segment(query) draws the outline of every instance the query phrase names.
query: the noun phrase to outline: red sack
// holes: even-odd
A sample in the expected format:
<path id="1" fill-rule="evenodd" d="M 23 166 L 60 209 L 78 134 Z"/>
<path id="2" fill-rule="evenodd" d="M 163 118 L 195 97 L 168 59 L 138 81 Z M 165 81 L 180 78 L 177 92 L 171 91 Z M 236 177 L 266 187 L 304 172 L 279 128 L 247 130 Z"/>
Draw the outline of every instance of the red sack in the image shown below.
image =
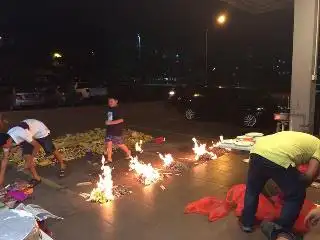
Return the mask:
<path id="1" fill-rule="evenodd" d="M 302 209 L 298 218 L 295 223 L 294 228 L 298 233 L 305 233 L 309 231 L 308 227 L 304 224 L 305 218 L 310 212 L 312 210 L 318 207 L 315 204 L 308 200 L 305 200 Z"/>
<path id="2" fill-rule="evenodd" d="M 214 197 L 206 197 L 194 202 L 188 204 L 185 209 L 185 213 L 195 213 L 205 215 L 209 215 L 210 212 L 217 207 L 218 207 L 224 202 Z"/>
<path id="3" fill-rule="evenodd" d="M 195 213 L 209 216 L 209 221 L 215 221 L 222 218 L 227 215 L 229 214 L 230 210 L 229 205 L 224 201 L 218 199 L 214 197 L 207 197 L 191 203 L 187 205 L 184 212 L 187 214 L 190 213 Z"/>
<path id="4" fill-rule="evenodd" d="M 228 215 L 231 209 L 229 205 L 225 202 L 223 201 L 220 205 L 210 211 L 208 219 L 212 222 L 220 219 Z"/>
<path id="5" fill-rule="evenodd" d="M 229 205 L 236 205 L 235 214 L 238 218 L 239 217 L 243 214 L 242 213 L 244 206 L 244 202 L 246 187 L 246 185 L 242 184 L 240 185 L 236 185 L 234 186 L 228 191 L 226 201 Z M 256 218 L 261 221 L 263 220 L 267 220 L 271 221 L 275 219 L 276 215 L 276 210 L 273 205 L 264 195 L 260 194 L 259 199 L 258 210 L 257 208 Z"/>

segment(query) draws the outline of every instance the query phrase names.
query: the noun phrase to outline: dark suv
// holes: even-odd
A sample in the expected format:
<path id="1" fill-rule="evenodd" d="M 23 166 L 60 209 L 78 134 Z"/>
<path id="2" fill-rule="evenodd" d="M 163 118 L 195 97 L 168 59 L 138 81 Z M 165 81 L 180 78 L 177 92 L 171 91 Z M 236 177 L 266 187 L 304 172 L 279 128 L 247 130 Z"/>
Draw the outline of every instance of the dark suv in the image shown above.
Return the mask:
<path id="1" fill-rule="evenodd" d="M 235 122 L 245 127 L 255 127 L 268 125 L 274 123 L 273 114 L 280 111 L 287 111 L 287 106 L 284 101 L 280 101 L 268 94 L 262 91 L 255 89 L 231 87 L 223 87 L 203 87 L 194 90 L 192 94 L 178 104 L 179 109 L 182 111 L 186 119 L 191 120 L 198 118 L 214 119 L 220 121 L 226 121 Z"/>

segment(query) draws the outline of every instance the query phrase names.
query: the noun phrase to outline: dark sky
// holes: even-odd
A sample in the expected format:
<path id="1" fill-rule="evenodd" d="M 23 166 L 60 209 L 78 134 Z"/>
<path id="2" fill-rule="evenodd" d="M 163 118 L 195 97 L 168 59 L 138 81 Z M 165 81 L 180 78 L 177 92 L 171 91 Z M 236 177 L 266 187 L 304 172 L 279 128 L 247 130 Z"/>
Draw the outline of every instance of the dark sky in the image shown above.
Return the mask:
<path id="1" fill-rule="evenodd" d="M 292 40 L 292 9 L 256 16 L 234 9 L 218 0 L 132 0 L 93 0 L 89 1 L 79 0 L 53 0 L 49 1 L 37 0 L 24 1 L 8 0 L 2 0 L 0 6 L 0 31 L 4 32 L 15 37 L 18 42 L 30 45 L 58 47 L 63 45 L 72 47 L 83 46 L 102 46 L 107 45 L 112 46 L 115 42 L 132 41 L 137 32 L 141 32 L 144 42 L 153 45 L 187 49 L 187 51 L 201 52 L 203 50 L 204 34 L 205 29 L 209 27 L 209 45 L 234 51 L 238 49 L 245 49 L 251 46 L 270 52 L 267 48 L 273 48 L 286 51 L 290 47 Z M 227 11 L 230 17 L 228 25 L 218 30 L 212 23 L 212 17 L 221 11 Z"/>

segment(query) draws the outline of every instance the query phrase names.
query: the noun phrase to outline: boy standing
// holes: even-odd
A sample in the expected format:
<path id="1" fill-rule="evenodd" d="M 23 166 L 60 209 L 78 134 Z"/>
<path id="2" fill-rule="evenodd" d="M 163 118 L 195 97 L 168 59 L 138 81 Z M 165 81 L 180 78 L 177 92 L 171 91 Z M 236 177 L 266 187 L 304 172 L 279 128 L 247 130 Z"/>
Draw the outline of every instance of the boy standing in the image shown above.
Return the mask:
<path id="1" fill-rule="evenodd" d="M 26 119 L 20 123 L 16 126 L 11 128 L 7 133 L 0 133 L 0 144 L 3 148 L 4 155 L 1 163 L 0 178 L 0 185 L 3 185 L 5 173 L 9 158 L 10 149 L 18 145 L 22 147 L 22 153 L 25 160 L 25 168 L 31 172 L 33 178 L 30 183 L 30 184 L 34 186 L 41 183 L 41 179 L 37 172 L 35 168 L 34 158 L 38 153 L 41 147 L 42 147 L 46 154 L 49 155 L 53 154 L 60 164 L 60 169 L 59 173 L 60 177 L 64 176 L 66 166 L 62 156 L 55 147 L 53 143 L 50 135 L 50 131 L 45 124 L 40 121 L 33 119 Z"/>
<path id="2" fill-rule="evenodd" d="M 131 156 L 131 152 L 128 148 L 124 143 L 122 133 L 123 135 L 123 129 L 124 121 L 123 117 L 119 108 L 118 99 L 114 97 L 109 96 L 108 101 L 108 106 L 106 119 L 105 123 L 106 127 L 105 148 L 105 153 L 107 161 L 110 163 L 112 162 L 112 148 L 113 144 L 116 144 L 121 150 L 125 152 L 127 160 L 128 158 L 129 160 Z"/>

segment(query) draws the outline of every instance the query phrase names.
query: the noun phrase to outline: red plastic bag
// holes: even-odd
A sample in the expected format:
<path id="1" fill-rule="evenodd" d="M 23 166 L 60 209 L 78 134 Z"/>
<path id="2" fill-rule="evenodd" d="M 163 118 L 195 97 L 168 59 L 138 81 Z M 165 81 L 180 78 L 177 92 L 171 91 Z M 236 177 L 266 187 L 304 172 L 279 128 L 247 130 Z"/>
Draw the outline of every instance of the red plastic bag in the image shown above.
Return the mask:
<path id="1" fill-rule="evenodd" d="M 165 142 L 166 141 L 165 137 L 158 137 L 154 139 L 154 143 L 159 144 L 161 144 Z"/>
<path id="2" fill-rule="evenodd" d="M 208 219 L 212 222 L 220 219 L 228 215 L 231 209 L 229 205 L 225 202 L 223 201 L 220 205 L 210 211 Z"/>
<path id="3" fill-rule="evenodd" d="M 185 213 L 195 213 L 205 215 L 209 215 L 210 212 L 217 207 L 218 207 L 224 202 L 214 197 L 206 197 L 194 202 L 188 204 L 185 209 Z"/>
<path id="4" fill-rule="evenodd" d="M 238 218 L 239 217 L 243 214 L 242 213 L 244 206 L 244 202 L 246 187 L 246 185 L 242 184 L 240 185 L 236 185 L 234 186 L 228 191 L 227 195 L 226 202 L 231 205 L 236 205 L 235 214 Z M 263 220 L 267 220 L 271 221 L 275 219 L 276 215 L 276 210 L 273 205 L 264 195 L 260 194 L 259 199 L 258 210 L 257 208 L 256 218 L 261 221 Z"/>
<path id="5" fill-rule="evenodd" d="M 304 224 L 305 218 L 310 212 L 312 210 L 316 208 L 317 207 L 315 204 L 308 200 L 305 200 L 302 209 L 298 218 L 295 223 L 294 227 L 295 231 L 296 231 L 300 233 L 305 233 L 309 231 L 308 227 Z"/>
<path id="6" fill-rule="evenodd" d="M 186 206 L 185 211 L 186 214 L 191 213 L 195 213 L 204 215 L 208 215 L 209 221 L 215 221 L 222 218 L 230 213 L 230 208 L 228 204 L 224 201 L 218 199 L 214 197 L 207 197 L 191 203 Z"/>

